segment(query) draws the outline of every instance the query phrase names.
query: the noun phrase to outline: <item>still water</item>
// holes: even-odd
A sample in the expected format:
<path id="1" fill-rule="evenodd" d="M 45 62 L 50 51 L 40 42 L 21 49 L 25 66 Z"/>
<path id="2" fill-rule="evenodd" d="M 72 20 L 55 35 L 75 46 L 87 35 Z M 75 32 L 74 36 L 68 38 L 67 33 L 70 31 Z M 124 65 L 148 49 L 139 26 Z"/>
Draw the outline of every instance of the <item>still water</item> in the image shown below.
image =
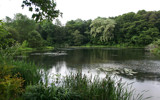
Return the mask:
<path id="1" fill-rule="evenodd" d="M 97 72 L 100 74 L 100 77 L 103 77 L 105 74 L 102 72 L 98 72 L 97 68 L 101 67 L 122 68 L 127 68 L 132 69 L 137 72 L 138 72 L 136 75 L 132 76 L 119 76 L 117 77 L 122 77 L 123 82 L 132 83 L 133 88 L 137 91 L 135 92 L 140 93 L 145 90 L 146 91 L 144 95 L 144 97 L 152 96 L 153 97 L 148 100 L 160 100 L 160 57 L 156 56 L 153 55 L 143 49 L 134 49 L 108 48 L 69 48 L 65 49 L 61 49 L 57 51 L 34 52 L 28 54 L 27 60 L 28 59 L 42 66 L 46 66 L 47 71 L 49 75 L 56 74 L 66 75 L 72 72 L 75 72 L 80 71 L 85 74 L 89 75 L 91 74 L 95 75 Z"/>

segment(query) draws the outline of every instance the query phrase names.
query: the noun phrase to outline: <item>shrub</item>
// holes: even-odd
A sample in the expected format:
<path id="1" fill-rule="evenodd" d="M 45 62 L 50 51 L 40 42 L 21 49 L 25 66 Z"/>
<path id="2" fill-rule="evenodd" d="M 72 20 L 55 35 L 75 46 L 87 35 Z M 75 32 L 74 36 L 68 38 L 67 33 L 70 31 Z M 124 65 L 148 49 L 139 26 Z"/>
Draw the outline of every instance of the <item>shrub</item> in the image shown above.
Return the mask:
<path id="1" fill-rule="evenodd" d="M 6 65 L 4 66 L 0 66 L 0 95 L 1 93 L 0 98 L 0 100 L 11 100 L 11 99 L 19 97 L 21 95 L 23 91 L 23 85 L 24 81 L 22 77 L 20 77 L 20 74 L 11 75 L 11 71 L 12 67 Z"/>

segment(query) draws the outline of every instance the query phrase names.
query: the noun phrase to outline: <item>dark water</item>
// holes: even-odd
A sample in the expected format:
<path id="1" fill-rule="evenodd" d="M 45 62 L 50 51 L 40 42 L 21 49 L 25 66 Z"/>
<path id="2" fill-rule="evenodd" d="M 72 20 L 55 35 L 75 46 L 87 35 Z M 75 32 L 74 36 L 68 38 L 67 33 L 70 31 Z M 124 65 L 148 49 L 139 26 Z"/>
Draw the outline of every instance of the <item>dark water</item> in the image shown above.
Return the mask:
<path id="1" fill-rule="evenodd" d="M 138 72 L 139 73 L 133 76 L 119 76 L 117 77 L 122 77 L 124 82 L 131 83 L 133 82 L 133 87 L 137 92 L 138 93 L 143 91 L 144 90 L 149 91 L 144 94 L 144 97 L 150 96 L 154 96 L 148 100 L 160 100 L 160 57 L 156 56 L 153 55 L 143 49 L 129 49 L 109 48 L 68 48 L 66 49 L 61 49 L 58 51 L 35 52 L 34 52 L 27 54 L 27 59 L 31 60 L 40 65 L 45 66 L 48 71 L 49 75 L 60 73 L 58 74 L 64 75 L 68 74 L 71 72 L 75 72 L 79 70 L 80 71 L 85 74 L 90 75 L 90 73 L 95 74 L 97 73 L 97 68 L 102 67 L 124 68 L 128 68 Z M 100 76 L 104 76 L 104 72 L 100 72 Z"/>

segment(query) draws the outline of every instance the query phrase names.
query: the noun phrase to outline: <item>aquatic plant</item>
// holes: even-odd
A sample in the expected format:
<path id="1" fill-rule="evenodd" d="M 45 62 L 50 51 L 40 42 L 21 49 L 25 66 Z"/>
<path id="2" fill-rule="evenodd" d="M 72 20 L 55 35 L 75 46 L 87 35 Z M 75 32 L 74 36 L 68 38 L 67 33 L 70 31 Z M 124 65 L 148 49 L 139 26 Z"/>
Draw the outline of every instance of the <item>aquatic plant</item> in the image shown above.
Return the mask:
<path id="1" fill-rule="evenodd" d="M 113 68 L 109 67 L 103 68 L 105 67 L 101 67 L 97 68 L 97 69 L 103 72 L 107 72 L 107 74 L 111 74 L 109 73 L 114 74 L 128 75 L 131 76 L 136 74 L 138 73 L 132 70 L 133 69 L 123 68 Z"/>

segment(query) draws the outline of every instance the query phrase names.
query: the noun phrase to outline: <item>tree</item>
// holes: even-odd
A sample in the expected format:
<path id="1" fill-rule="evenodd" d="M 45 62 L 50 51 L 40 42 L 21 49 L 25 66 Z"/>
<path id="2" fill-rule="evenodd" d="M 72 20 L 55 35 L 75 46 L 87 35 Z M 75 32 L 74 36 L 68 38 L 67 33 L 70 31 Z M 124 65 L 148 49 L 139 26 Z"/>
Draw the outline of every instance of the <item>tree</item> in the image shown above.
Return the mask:
<path id="1" fill-rule="evenodd" d="M 2 20 L 0 20 L 0 39 L 8 34 L 7 33 L 7 32 L 4 27 L 4 22 L 3 24 Z"/>
<path id="2" fill-rule="evenodd" d="M 74 38 L 73 39 L 74 45 L 78 46 L 82 45 L 83 41 L 85 38 L 82 34 L 79 34 L 81 33 L 77 30 L 73 33 L 72 34 Z"/>
<path id="3" fill-rule="evenodd" d="M 30 32 L 28 36 L 29 36 L 28 41 L 30 47 L 34 48 L 38 48 L 42 47 L 43 40 L 41 36 L 38 32 L 34 30 L 35 31 Z"/>
<path id="4" fill-rule="evenodd" d="M 72 20 L 67 22 L 65 28 L 66 26 L 66 32 L 67 30 L 69 43 L 71 45 L 80 45 L 79 44 L 83 45 L 84 43 L 88 43 L 89 42 L 89 38 L 90 34 L 87 33 L 90 31 L 90 26 L 89 28 L 91 21 L 92 20 L 84 21 L 80 19 L 75 19 L 77 20 Z M 78 44 L 75 42 L 75 38 L 76 39 L 78 39 L 79 40 L 76 40 L 77 41 L 78 41 L 80 40 L 77 38 L 81 37 L 81 41 L 82 39 L 81 43 L 79 42 Z M 78 36 L 72 34 L 76 33 L 74 32 L 78 33 Z M 83 36 L 83 40 L 82 38 Z"/>
<path id="5" fill-rule="evenodd" d="M 23 41 L 28 39 L 28 33 L 36 29 L 36 22 L 33 20 L 29 19 L 26 15 L 23 15 L 20 13 L 17 14 L 16 13 L 13 19 L 11 19 L 7 17 L 6 18 L 6 22 L 7 30 L 12 34 L 13 38 L 19 42 L 20 43 L 24 42 Z"/>
<path id="6" fill-rule="evenodd" d="M 90 32 L 92 36 L 96 38 L 98 35 L 98 37 L 100 40 L 106 42 L 104 41 L 108 41 L 111 40 L 114 36 L 113 37 L 113 32 L 116 22 L 112 19 L 96 18 L 98 19 L 93 20 L 90 26 L 91 27 L 91 31 Z"/>
<path id="7" fill-rule="evenodd" d="M 2 49 L 3 47 L 3 49 L 7 47 L 7 46 L 11 46 L 12 45 L 14 41 L 11 37 L 11 35 L 6 29 L 4 26 L 4 22 L 3 24 L 2 20 L 0 20 L 0 49 Z"/>
<path id="8" fill-rule="evenodd" d="M 39 25 L 37 30 L 41 35 L 44 40 L 45 40 L 46 44 L 46 45 L 53 46 L 58 45 L 65 44 L 67 36 L 67 32 L 65 32 L 65 27 L 60 25 L 61 24 L 54 25 L 51 21 L 45 20 L 40 24 Z M 60 20 L 59 23 L 61 23 Z"/>
<path id="9" fill-rule="evenodd" d="M 29 7 L 29 11 L 33 11 L 36 13 L 33 13 L 32 18 L 33 18 L 37 21 L 40 21 L 46 18 L 46 19 L 51 20 L 57 17 L 61 14 L 62 15 L 59 10 L 56 10 L 56 4 L 54 0 L 23 0 L 22 7 L 23 9 L 25 6 Z M 35 6 L 34 8 L 32 7 Z"/>

